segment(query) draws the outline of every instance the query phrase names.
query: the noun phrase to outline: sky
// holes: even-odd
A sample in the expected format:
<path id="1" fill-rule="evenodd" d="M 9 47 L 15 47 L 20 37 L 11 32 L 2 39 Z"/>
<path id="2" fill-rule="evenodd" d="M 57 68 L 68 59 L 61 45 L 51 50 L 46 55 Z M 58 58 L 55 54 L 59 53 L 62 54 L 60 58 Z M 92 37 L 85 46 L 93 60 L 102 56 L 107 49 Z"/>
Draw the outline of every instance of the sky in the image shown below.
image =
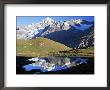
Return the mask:
<path id="1" fill-rule="evenodd" d="M 28 25 L 33 23 L 37 23 L 40 22 L 47 17 L 49 17 L 55 20 L 56 21 L 65 21 L 73 19 L 82 19 L 90 21 L 94 21 L 94 16 L 17 16 L 16 19 L 16 23 L 17 27 L 20 26 Z"/>

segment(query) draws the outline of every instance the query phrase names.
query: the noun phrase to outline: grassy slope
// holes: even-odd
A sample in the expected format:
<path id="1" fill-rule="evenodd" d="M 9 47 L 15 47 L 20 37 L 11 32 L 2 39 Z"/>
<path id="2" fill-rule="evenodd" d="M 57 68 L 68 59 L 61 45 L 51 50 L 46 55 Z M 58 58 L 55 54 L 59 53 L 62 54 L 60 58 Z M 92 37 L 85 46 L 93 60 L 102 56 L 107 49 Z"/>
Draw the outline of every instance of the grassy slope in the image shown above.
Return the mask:
<path id="1" fill-rule="evenodd" d="M 51 53 L 52 56 L 73 56 L 86 57 L 94 57 L 94 47 L 92 47 L 94 46 L 82 49 L 74 49 L 62 51 Z"/>
<path id="2" fill-rule="evenodd" d="M 87 56 L 94 57 L 94 47 L 89 47 L 85 49 L 78 49 L 78 55 L 80 56 L 84 55 L 82 56 Z"/>
<path id="3" fill-rule="evenodd" d="M 94 57 L 94 47 L 92 47 L 94 46 L 83 49 L 74 49 L 62 51 L 58 52 L 52 53 L 53 56 L 73 56 L 86 57 Z"/>
<path id="4" fill-rule="evenodd" d="M 24 56 L 31 57 L 42 56 L 40 57 L 45 56 L 49 56 L 47 55 L 51 52 L 55 52 L 67 50 L 68 50 L 72 49 L 68 47 L 63 44 L 61 44 L 59 43 L 45 38 L 39 37 L 40 38 L 29 40 L 23 40 L 17 39 L 17 49 L 16 47 L 17 52 L 17 56 Z"/>

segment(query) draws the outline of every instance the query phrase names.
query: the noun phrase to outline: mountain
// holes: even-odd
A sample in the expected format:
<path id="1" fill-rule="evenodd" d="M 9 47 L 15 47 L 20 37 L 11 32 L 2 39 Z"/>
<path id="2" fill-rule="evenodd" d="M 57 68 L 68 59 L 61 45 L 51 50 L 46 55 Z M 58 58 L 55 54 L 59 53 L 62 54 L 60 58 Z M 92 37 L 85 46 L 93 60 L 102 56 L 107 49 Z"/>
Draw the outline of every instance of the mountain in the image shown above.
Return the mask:
<path id="1" fill-rule="evenodd" d="M 63 30 L 54 32 L 49 34 L 44 35 L 45 38 L 48 38 L 57 42 L 63 43 L 64 44 L 69 47 L 74 48 L 80 48 L 84 46 L 80 46 L 81 42 L 84 40 L 85 43 L 84 44 L 87 42 L 89 44 L 85 46 L 91 46 L 92 44 L 93 42 L 94 44 L 94 37 L 93 39 L 94 35 L 94 27 L 92 24 L 92 26 L 85 30 L 84 31 L 76 29 L 74 26 L 71 26 L 71 28 L 67 30 Z"/>
<path id="2" fill-rule="evenodd" d="M 85 31 L 85 35 L 84 36 L 80 38 L 80 42 L 78 48 L 83 48 L 87 47 L 94 46 L 94 27 L 93 26 L 91 27 Z"/>
<path id="3" fill-rule="evenodd" d="M 62 22 L 60 21 L 56 21 L 48 17 L 46 18 L 45 19 L 38 23 L 33 24 L 25 26 L 17 27 L 16 32 L 17 30 L 17 39 L 26 39 L 26 40 L 30 39 L 34 39 L 40 37 L 48 38 L 49 39 L 63 44 L 69 47 L 74 48 L 80 48 L 87 47 L 93 45 L 94 41 L 94 22 L 86 21 L 88 20 L 76 19 L 70 20 Z"/>
<path id="4" fill-rule="evenodd" d="M 33 23 L 30 25 L 25 26 L 17 27 L 17 39 L 33 39 L 36 35 L 36 37 L 39 36 L 38 33 L 39 35 L 42 31 L 43 33 L 47 26 L 48 26 L 56 22 L 52 19 L 48 17 L 46 18 L 42 21 L 38 23 L 33 24 Z M 18 31 L 18 29 L 19 29 L 19 30 Z"/>
<path id="5" fill-rule="evenodd" d="M 41 56 L 46 56 L 52 52 L 57 52 L 65 50 L 69 50 L 72 49 L 68 47 L 63 44 L 59 43 L 49 39 L 41 37 L 36 38 L 38 39 L 27 40 L 21 39 L 17 39 L 17 56 L 23 56 L 34 57 L 38 56 L 43 57 Z"/>
<path id="6" fill-rule="evenodd" d="M 73 20 L 61 22 L 60 21 L 58 22 L 48 17 L 46 18 L 40 22 L 38 23 L 33 24 L 33 23 L 30 25 L 23 26 L 19 27 L 16 28 L 17 32 L 17 39 L 33 39 L 33 37 L 37 36 L 37 34 L 41 33 L 42 31 L 45 33 L 40 34 L 43 35 L 48 34 L 56 31 L 67 30 L 71 28 L 70 24 L 71 25 L 76 25 L 81 24 L 82 20 L 81 19 L 75 20 Z M 45 28 L 48 26 L 50 27 L 46 29 L 48 30 L 46 32 Z M 45 29 L 45 32 L 44 31 Z"/>

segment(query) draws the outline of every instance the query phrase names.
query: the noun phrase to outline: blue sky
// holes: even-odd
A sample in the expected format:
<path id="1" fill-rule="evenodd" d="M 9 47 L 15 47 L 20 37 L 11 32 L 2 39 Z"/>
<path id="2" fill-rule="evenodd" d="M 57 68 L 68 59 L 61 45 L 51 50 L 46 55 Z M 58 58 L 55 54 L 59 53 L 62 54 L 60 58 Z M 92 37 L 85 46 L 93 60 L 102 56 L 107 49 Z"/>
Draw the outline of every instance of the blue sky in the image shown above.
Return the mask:
<path id="1" fill-rule="evenodd" d="M 16 22 L 17 26 L 29 25 L 30 24 L 40 22 L 47 17 L 49 17 L 55 20 L 56 21 L 65 21 L 73 19 L 82 19 L 90 21 L 94 21 L 94 16 L 17 16 L 16 18 Z"/>

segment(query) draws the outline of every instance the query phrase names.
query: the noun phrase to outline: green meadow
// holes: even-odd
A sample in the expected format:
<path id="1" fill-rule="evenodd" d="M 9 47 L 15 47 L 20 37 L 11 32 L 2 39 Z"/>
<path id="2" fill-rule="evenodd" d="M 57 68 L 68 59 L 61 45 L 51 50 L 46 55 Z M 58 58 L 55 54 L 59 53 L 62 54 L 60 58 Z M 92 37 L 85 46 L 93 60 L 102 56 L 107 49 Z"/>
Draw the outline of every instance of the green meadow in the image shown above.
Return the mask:
<path id="1" fill-rule="evenodd" d="M 46 57 L 51 55 L 52 56 L 79 56 L 83 57 L 84 56 L 89 57 L 93 57 L 94 55 L 94 48 L 92 47 L 85 48 L 83 49 L 76 49 L 70 48 L 66 46 L 65 45 L 54 41 L 46 38 L 41 37 L 37 37 L 39 38 L 29 40 L 25 40 L 17 39 L 16 46 L 17 44 L 16 51 L 17 56 L 33 57 Z"/>

